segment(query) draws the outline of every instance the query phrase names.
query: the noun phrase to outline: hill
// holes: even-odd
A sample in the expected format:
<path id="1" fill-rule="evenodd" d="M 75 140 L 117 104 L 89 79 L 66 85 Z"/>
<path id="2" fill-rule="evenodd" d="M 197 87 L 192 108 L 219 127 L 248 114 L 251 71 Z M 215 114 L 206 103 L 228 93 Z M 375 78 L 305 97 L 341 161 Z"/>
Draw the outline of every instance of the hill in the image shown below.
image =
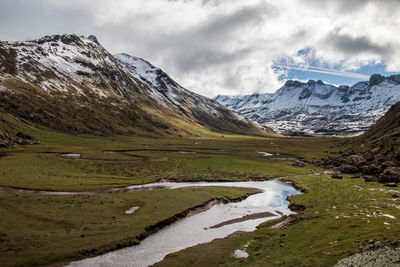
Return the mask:
<path id="1" fill-rule="evenodd" d="M 334 168 L 344 173 L 362 173 L 365 180 L 369 181 L 390 182 L 400 182 L 400 117 L 400 101 L 389 109 L 385 115 L 381 118 L 363 135 L 346 140 L 342 145 L 345 149 L 340 157 L 332 157 L 320 159 L 315 159 L 311 162 L 324 167 Z"/>
<path id="2" fill-rule="evenodd" d="M 0 130 L 8 127 L 4 118 L 10 113 L 16 120 L 22 119 L 29 123 L 34 123 L 67 133 L 108 135 L 119 134 L 134 134 L 154 136 L 165 135 L 185 135 L 196 136 L 213 132 L 261 135 L 265 133 L 256 125 L 236 115 L 213 100 L 188 91 L 174 81 L 162 70 L 141 59 L 122 54 L 114 56 L 101 46 L 95 36 L 86 37 L 73 35 L 51 35 L 36 40 L 21 42 L 0 42 Z"/>

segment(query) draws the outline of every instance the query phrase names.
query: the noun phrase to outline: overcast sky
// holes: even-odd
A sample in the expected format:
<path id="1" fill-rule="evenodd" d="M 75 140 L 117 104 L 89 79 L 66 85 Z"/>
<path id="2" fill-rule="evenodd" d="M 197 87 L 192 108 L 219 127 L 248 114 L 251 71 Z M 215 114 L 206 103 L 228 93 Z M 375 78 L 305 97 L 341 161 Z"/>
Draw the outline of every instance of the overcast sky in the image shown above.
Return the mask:
<path id="1" fill-rule="evenodd" d="M 305 80 L 319 77 L 328 82 L 349 84 L 368 79 L 369 75 L 375 72 L 387 74 L 400 72 L 400 0 L 394 0 L 242 0 L 39 0 L 0 0 L 0 39 L 9 41 L 34 39 L 50 34 L 74 33 L 80 35 L 96 35 L 100 43 L 112 53 L 125 53 L 143 58 L 164 70 L 179 83 L 190 90 L 211 97 L 220 94 L 247 94 L 255 92 L 272 92 L 279 88 L 286 79 L 296 78 Z"/>

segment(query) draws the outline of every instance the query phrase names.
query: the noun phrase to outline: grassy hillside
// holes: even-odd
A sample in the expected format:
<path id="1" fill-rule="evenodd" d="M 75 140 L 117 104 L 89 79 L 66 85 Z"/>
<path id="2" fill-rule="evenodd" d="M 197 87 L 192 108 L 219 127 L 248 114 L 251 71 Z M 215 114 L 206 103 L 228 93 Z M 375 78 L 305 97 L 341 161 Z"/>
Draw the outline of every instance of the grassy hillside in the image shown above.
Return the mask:
<path id="1" fill-rule="evenodd" d="M 258 135 L 263 135 L 266 133 L 249 121 L 240 119 L 227 109 L 210 99 L 193 93 L 180 86 L 159 69 L 154 73 L 156 82 L 151 83 L 143 77 L 124 69 L 122 63 L 115 58 L 97 42 L 90 39 L 73 35 L 54 35 L 31 41 L 10 43 L 0 41 L 0 113 L 9 113 L 16 117 L 59 131 L 76 134 L 91 134 L 102 135 L 131 134 L 151 136 L 172 135 L 199 136 L 213 132 Z"/>
<path id="2" fill-rule="evenodd" d="M 378 148 L 380 151 L 382 156 L 393 159 L 400 148 L 400 102 L 392 106 L 384 116 L 380 119 L 378 121 L 371 129 L 364 134 L 350 141 L 351 148 L 357 150 L 361 149 L 365 151 L 369 149 L 374 149 Z"/>

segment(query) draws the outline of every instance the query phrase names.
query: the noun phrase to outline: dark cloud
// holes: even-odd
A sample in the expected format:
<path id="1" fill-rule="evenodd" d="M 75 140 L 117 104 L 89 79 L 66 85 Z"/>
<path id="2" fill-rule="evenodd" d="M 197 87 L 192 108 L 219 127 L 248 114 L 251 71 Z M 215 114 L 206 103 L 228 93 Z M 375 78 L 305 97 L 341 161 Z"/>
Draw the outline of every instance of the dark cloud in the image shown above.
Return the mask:
<path id="1" fill-rule="evenodd" d="M 157 55 L 164 59 L 169 58 L 169 62 L 177 72 L 184 72 L 188 73 L 209 67 L 220 65 L 231 64 L 238 60 L 242 59 L 251 52 L 251 44 L 246 44 L 250 47 L 241 47 L 234 49 L 229 48 L 241 34 L 256 27 L 261 23 L 265 22 L 265 16 L 274 17 L 273 9 L 264 3 L 260 4 L 240 9 L 230 13 L 215 14 L 203 23 L 183 31 L 169 32 L 165 32 L 161 31 L 158 35 L 149 35 L 147 31 L 142 31 L 141 26 L 148 21 L 152 21 L 152 17 L 145 17 L 141 18 L 142 22 L 136 21 L 136 24 L 129 26 L 129 21 L 121 23 L 129 34 L 119 33 L 113 26 L 107 30 L 108 34 L 114 35 L 113 40 L 123 39 L 123 42 L 131 44 L 128 52 L 154 58 L 160 60 Z M 138 40 L 146 40 L 141 45 Z"/>
<path id="2" fill-rule="evenodd" d="M 347 55 L 352 55 L 364 53 L 371 53 L 377 55 L 389 55 L 394 53 L 394 50 L 392 46 L 388 44 L 384 45 L 378 44 L 373 43 L 371 40 L 364 36 L 360 37 L 352 37 L 348 35 L 340 34 L 336 33 L 332 33 L 327 37 L 326 42 L 327 44 L 335 49 L 344 53 Z"/>
<path id="3" fill-rule="evenodd" d="M 371 4 L 375 6 L 378 6 L 382 13 L 396 13 L 400 6 L 400 0 L 377 0 L 379 1 L 373 0 L 338 0 L 332 1 L 310 0 L 305 0 L 304 3 L 313 5 L 313 6 L 318 7 L 323 11 L 327 11 L 331 6 L 336 12 L 347 13 L 353 13 L 357 12 L 361 9 L 366 7 L 366 6 Z"/>

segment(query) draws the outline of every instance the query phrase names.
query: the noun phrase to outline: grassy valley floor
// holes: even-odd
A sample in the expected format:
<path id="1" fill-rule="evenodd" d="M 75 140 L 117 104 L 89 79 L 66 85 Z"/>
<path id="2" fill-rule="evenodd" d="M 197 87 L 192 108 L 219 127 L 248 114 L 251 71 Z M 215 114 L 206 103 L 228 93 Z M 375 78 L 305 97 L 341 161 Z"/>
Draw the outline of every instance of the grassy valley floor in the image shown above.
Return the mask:
<path id="1" fill-rule="evenodd" d="M 322 169 L 308 164 L 303 168 L 289 165 L 296 159 L 335 155 L 340 148 L 341 139 L 321 138 L 251 137 L 214 134 L 203 138 L 149 138 L 133 136 L 100 137 L 96 136 L 74 136 L 28 127 L 24 132 L 36 137 L 42 144 L 21 146 L 11 149 L 0 149 L 0 186 L 7 188 L 59 191 L 84 191 L 148 183 L 165 179 L 177 181 L 238 181 L 284 177 L 305 190 L 305 194 L 291 197 L 292 203 L 306 206 L 305 211 L 299 214 L 292 225 L 279 229 L 270 229 L 271 221 L 256 231 L 190 248 L 167 257 L 160 265 L 170 266 L 259 265 L 330 265 L 356 251 L 363 242 L 374 239 L 389 243 L 400 238 L 399 233 L 400 204 L 393 195 L 400 195 L 399 190 L 395 188 L 391 191 L 376 183 L 367 183 L 360 179 L 333 180 L 326 175 L 306 176 Z M 139 242 L 138 237 L 145 232 L 146 227 L 214 198 L 235 199 L 255 192 L 251 189 L 229 188 L 187 188 L 174 190 L 163 190 L 110 194 L 62 196 L 26 195 L 11 193 L 0 193 L 0 261 L 2 266 L 40 265 L 68 261 L 102 253 Z M 232 256 L 234 250 L 247 245 L 246 250 L 250 256 L 246 259 L 237 259 Z M 134 206 L 140 206 L 139 210 L 129 216 L 123 212 Z M 73 157 L 62 157 L 67 153 L 78 154 Z M 266 157 L 260 152 L 267 152 L 274 155 Z"/>

